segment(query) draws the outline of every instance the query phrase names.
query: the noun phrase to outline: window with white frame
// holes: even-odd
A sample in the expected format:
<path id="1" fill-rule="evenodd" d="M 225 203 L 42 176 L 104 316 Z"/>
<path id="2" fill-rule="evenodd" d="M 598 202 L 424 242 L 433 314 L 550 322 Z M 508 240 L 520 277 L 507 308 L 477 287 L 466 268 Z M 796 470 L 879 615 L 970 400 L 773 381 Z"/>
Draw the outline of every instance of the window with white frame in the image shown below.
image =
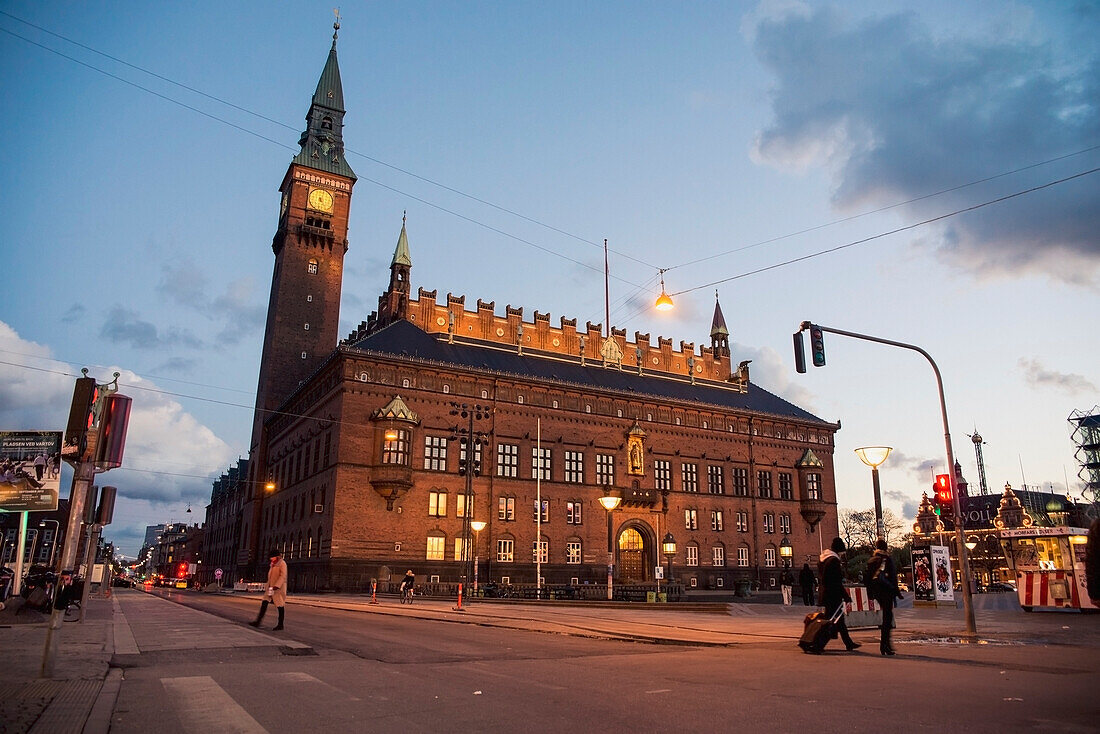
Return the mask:
<path id="1" fill-rule="evenodd" d="M 697 463 L 682 463 L 682 488 L 684 492 L 693 493 L 698 493 L 698 474 Z"/>
<path id="2" fill-rule="evenodd" d="M 733 492 L 734 496 L 748 496 L 748 471 L 746 468 L 736 467 L 731 471 Z"/>
<path id="3" fill-rule="evenodd" d="M 462 561 L 467 560 L 468 556 L 464 556 L 464 552 L 469 552 L 469 548 L 464 538 L 456 536 L 454 544 L 454 555 L 453 560 L 458 561 Z"/>
<path id="4" fill-rule="evenodd" d="M 427 536 L 427 545 L 426 560 L 444 560 L 445 556 L 445 538 L 442 536 Z"/>
<path id="5" fill-rule="evenodd" d="M 566 543 L 566 564 L 580 564 L 582 559 L 582 546 L 580 541 L 573 540 Z"/>
<path id="6" fill-rule="evenodd" d="M 772 475 L 770 471 L 764 470 L 758 470 L 758 496 L 761 498 L 772 498 Z"/>
<path id="7" fill-rule="evenodd" d="M 697 515 L 697 509 L 685 509 L 685 528 L 689 530 L 698 530 Z"/>
<path id="8" fill-rule="evenodd" d="M 518 477 L 518 460 L 519 446 L 514 444 L 500 443 L 497 447 L 497 463 L 496 472 L 497 476 L 506 477 Z"/>
<path id="9" fill-rule="evenodd" d="M 715 510 L 711 512 L 711 525 L 713 531 L 724 531 L 724 524 L 723 511 L 719 510 Z"/>
<path id="10" fill-rule="evenodd" d="M 671 490 L 671 463 L 667 460 L 654 460 L 654 473 L 655 489 L 662 491 L 667 491 Z"/>
<path id="11" fill-rule="evenodd" d="M 765 567 L 774 568 L 776 565 L 776 553 L 775 548 L 768 547 L 764 551 L 764 563 Z"/>
<path id="12" fill-rule="evenodd" d="M 432 490 L 429 493 L 429 516 L 436 516 L 441 517 L 446 516 L 447 510 L 447 495 L 446 491 Z"/>
<path id="13" fill-rule="evenodd" d="M 424 455 L 424 469 L 434 471 L 445 471 L 447 459 L 447 440 L 444 436 L 425 436 Z"/>
<path id="14" fill-rule="evenodd" d="M 498 498 L 498 519 L 504 521 L 514 521 L 515 517 L 515 498 L 502 496 Z"/>
<path id="15" fill-rule="evenodd" d="M 532 464 L 531 475 L 532 479 L 540 479 L 544 481 L 551 481 L 551 448 L 540 448 L 532 446 Z"/>
<path id="16" fill-rule="evenodd" d="M 740 546 L 737 550 L 737 565 L 740 567 L 749 567 L 749 548 L 746 546 Z"/>
<path id="17" fill-rule="evenodd" d="M 718 495 L 724 494 L 724 476 L 723 467 L 719 465 L 708 465 L 708 493 Z"/>
<path id="18" fill-rule="evenodd" d="M 581 451 L 567 451 L 565 453 L 565 471 L 564 480 L 568 483 L 583 483 L 584 479 L 583 469 L 584 461 L 584 453 Z"/>
<path id="19" fill-rule="evenodd" d="M 596 454 L 596 485 L 614 485 L 614 456 L 607 454 Z"/>
<path id="20" fill-rule="evenodd" d="M 778 487 L 780 499 L 793 499 L 793 483 L 792 474 L 789 472 L 780 472 L 778 476 Z"/>
<path id="21" fill-rule="evenodd" d="M 789 535 L 791 532 L 791 516 L 785 513 L 779 514 L 779 532 L 785 535 Z"/>
<path id="22" fill-rule="evenodd" d="M 773 534 L 775 531 L 775 517 L 773 513 L 767 512 L 763 514 L 762 523 L 762 531 L 767 534 Z"/>
<path id="23" fill-rule="evenodd" d="M 532 563 L 548 563 L 548 541 L 540 541 L 532 543 Z"/>
<path id="24" fill-rule="evenodd" d="M 467 462 L 467 449 L 468 437 L 461 437 L 459 440 L 459 467 L 460 473 L 465 473 Z M 473 453 L 474 461 L 473 472 L 475 476 L 480 475 L 481 471 L 482 453 L 482 443 L 479 441 L 474 441 L 474 448 Z"/>
<path id="25" fill-rule="evenodd" d="M 723 546 L 714 546 L 712 549 L 712 565 L 718 567 L 725 566 L 725 550 Z"/>
<path id="26" fill-rule="evenodd" d="M 498 539 L 497 544 L 497 562 L 505 562 L 510 563 L 514 561 L 514 540 L 510 539 Z"/>
<path id="27" fill-rule="evenodd" d="M 576 525 L 582 524 L 582 501 L 566 501 L 566 520 L 567 524 Z"/>
<path id="28" fill-rule="evenodd" d="M 537 499 L 533 501 L 533 513 L 532 518 L 534 522 L 549 523 L 549 515 L 548 511 L 549 501 L 546 499 L 541 500 L 541 513 L 540 510 L 540 503 Z"/>
<path id="29" fill-rule="evenodd" d="M 699 561 L 698 552 L 698 546 L 693 544 L 688 544 L 685 549 L 686 553 L 685 562 L 687 566 L 692 567 L 698 566 Z"/>
<path id="30" fill-rule="evenodd" d="M 806 478 L 807 476 L 807 498 L 821 500 L 821 473 L 807 473 Z"/>
<path id="31" fill-rule="evenodd" d="M 749 528 L 748 512 L 742 511 L 738 511 L 736 514 L 736 528 L 738 532 L 748 532 Z"/>

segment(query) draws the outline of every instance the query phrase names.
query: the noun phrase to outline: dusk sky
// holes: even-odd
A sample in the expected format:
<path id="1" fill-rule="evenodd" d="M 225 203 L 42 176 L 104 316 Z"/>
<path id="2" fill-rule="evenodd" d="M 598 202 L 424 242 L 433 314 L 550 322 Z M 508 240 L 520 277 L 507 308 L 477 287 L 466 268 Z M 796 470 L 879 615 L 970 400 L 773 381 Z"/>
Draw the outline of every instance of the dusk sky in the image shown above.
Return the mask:
<path id="1" fill-rule="evenodd" d="M 337 46 L 344 90 L 346 158 L 356 172 L 343 285 L 341 334 L 349 333 L 376 305 L 406 211 L 413 286 L 505 306 L 596 323 L 604 323 L 603 239 L 610 245 L 611 323 L 625 330 L 707 345 L 716 289 L 730 330 L 733 361 L 751 360 L 751 381 L 830 421 L 841 421 L 834 458 L 840 509 L 871 508 L 871 476 L 852 449 L 872 444 L 895 447 L 880 471 L 885 505 L 908 522 L 946 457 L 933 370 L 918 353 L 827 334 L 827 367 L 795 373 L 790 338 L 802 320 L 922 346 L 942 371 L 954 450 L 974 491 L 979 483 L 970 433 L 981 432 L 990 489 L 1023 484 L 1080 496 L 1068 415 L 1100 404 L 1100 2 L 463 2 L 352 3 L 344 7 Z M 213 481 L 248 450 L 282 181 L 333 37 L 331 2 L 70 3 L 11 0 L 0 4 L 4 169 L 0 232 L 4 285 L 0 299 L 0 430 L 62 430 L 80 367 L 104 382 L 119 370 L 121 390 L 134 400 L 124 466 L 97 479 L 120 488 L 114 521 L 104 534 L 134 557 L 150 523 L 202 521 Z M 662 315 L 652 309 L 661 268 L 677 309 Z"/>

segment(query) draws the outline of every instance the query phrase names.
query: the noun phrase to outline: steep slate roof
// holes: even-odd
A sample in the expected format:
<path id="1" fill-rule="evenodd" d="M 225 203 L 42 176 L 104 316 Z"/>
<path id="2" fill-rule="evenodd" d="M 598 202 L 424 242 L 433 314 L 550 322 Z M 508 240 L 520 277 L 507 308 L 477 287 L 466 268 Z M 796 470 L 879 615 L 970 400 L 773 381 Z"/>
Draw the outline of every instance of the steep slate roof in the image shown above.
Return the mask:
<path id="1" fill-rule="evenodd" d="M 687 379 L 636 373 L 628 369 L 604 368 L 599 360 L 590 360 L 583 367 L 578 360 L 528 349 L 521 355 L 507 345 L 456 339 L 452 344 L 447 343 L 445 335 L 431 336 L 408 321 L 400 320 L 356 342 L 350 348 L 453 365 L 466 368 L 562 382 L 639 396 L 647 395 L 674 400 L 689 401 L 777 416 L 832 425 L 752 383 L 745 393 L 699 381 L 693 386 Z"/>
<path id="2" fill-rule="evenodd" d="M 345 112 L 341 78 L 338 64 L 336 46 L 337 36 L 334 32 L 332 46 L 317 85 L 306 117 L 307 129 L 303 132 L 299 143 L 301 150 L 291 162 L 307 167 L 340 175 L 355 180 L 356 176 L 344 158 L 344 145 L 342 135 L 343 119 Z M 331 129 L 321 126 L 325 117 L 332 121 Z"/>

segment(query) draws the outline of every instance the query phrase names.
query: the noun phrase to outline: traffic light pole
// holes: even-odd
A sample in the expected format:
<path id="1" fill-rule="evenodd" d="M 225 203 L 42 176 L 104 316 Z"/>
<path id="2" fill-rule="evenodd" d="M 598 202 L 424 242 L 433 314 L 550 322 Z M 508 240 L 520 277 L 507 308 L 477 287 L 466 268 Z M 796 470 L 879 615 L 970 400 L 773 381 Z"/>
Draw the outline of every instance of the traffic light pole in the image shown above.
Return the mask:
<path id="1" fill-rule="evenodd" d="M 929 354 L 918 346 L 863 334 L 813 324 L 813 327 L 821 331 L 917 351 L 926 358 L 931 365 L 935 375 L 938 390 L 946 450 L 947 470 L 950 480 L 952 496 L 952 506 L 961 575 L 963 580 L 962 589 L 967 635 L 973 637 L 977 635 L 973 604 L 969 555 L 966 546 L 955 472 L 955 461 L 950 436 L 946 405 L 941 375 L 938 366 Z M 810 321 L 802 322 L 800 331 L 811 327 Z"/>

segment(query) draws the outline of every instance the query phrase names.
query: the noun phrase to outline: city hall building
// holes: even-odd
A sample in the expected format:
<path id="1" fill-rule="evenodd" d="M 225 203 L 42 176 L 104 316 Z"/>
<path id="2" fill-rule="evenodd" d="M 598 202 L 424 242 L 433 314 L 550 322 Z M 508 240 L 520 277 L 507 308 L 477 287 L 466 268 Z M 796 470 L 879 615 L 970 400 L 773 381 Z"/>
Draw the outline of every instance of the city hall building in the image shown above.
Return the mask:
<path id="1" fill-rule="evenodd" d="M 826 422 L 751 382 L 747 362 L 735 363 L 730 354 L 728 329 L 717 301 L 706 345 L 635 334 L 563 317 L 477 300 L 412 286 L 414 247 L 402 222 L 378 309 L 342 340 L 338 330 L 340 293 L 355 175 L 343 156 L 344 101 L 334 42 L 311 103 L 300 147 L 280 186 L 282 208 L 272 245 L 275 259 L 247 476 L 212 504 L 210 537 L 239 539 L 232 576 L 262 578 L 269 549 L 281 549 L 290 568 L 290 590 L 369 590 L 372 579 L 384 583 L 412 568 L 420 581 L 531 584 L 598 586 L 607 584 L 609 552 L 616 589 L 648 587 L 667 572 L 686 588 L 732 590 L 738 580 L 775 586 L 788 548 L 796 569 L 837 531 L 833 462 L 835 423 Z M 229 505 L 242 487 L 249 496 L 237 506 Z"/>

